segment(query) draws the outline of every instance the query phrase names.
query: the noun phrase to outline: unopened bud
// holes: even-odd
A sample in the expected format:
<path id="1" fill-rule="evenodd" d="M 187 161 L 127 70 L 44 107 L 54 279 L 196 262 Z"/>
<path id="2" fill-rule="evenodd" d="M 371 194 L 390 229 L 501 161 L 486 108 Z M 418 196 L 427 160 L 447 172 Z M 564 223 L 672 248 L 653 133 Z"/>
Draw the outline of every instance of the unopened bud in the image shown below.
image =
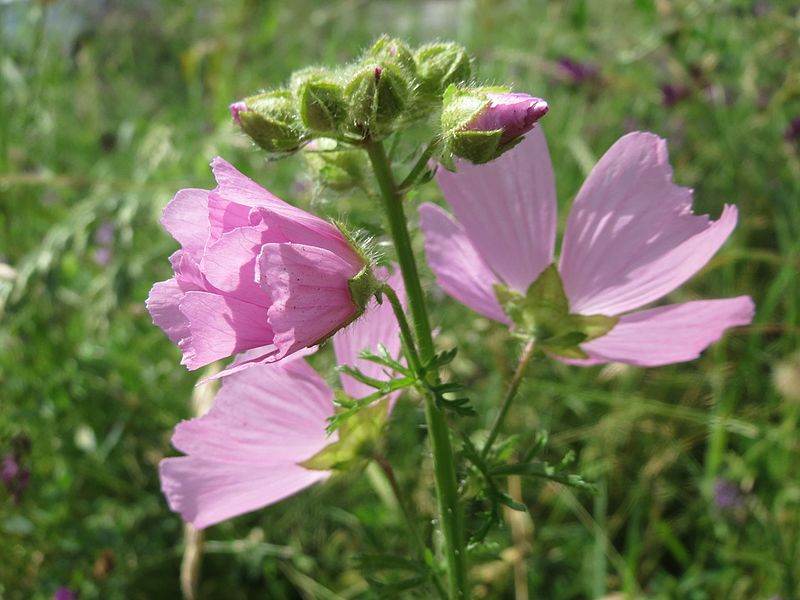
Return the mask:
<path id="1" fill-rule="evenodd" d="M 465 48 L 457 43 L 437 43 L 425 45 L 417 49 L 414 56 L 417 67 L 417 77 L 420 83 L 420 93 L 424 96 L 431 98 L 439 97 L 452 84 L 466 83 L 470 78 L 472 73 L 470 57 Z"/>
<path id="2" fill-rule="evenodd" d="M 395 121 L 401 115 L 408 104 L 410 89 L 410 83 L 396 66 L 386 63 L 362 66 L 350 79 L 345 91 L 349 107 L 350 123 L 361 136 L 369 136 L 373 139 L 380 139 L 391 132 Z"/>
<path id="3" fill-rule="evenodd" d="M 306 159 L 315 180 L 321 186 L 340 192 L 348 191 L 363 184 L 369 167 L 368 159 L 362 150 L 346 148 L 341 150 L 333 139 L 320 138 L 313 141 L 304 148 L 303 155 Z"/>
<path id="4" fill-rule="evenodd" d="M 378 39 L 371 49 L 367 52 L 365 61 L 374 60 L 384 63 L 392 64 L 401 70 L 404 76 L 412 80 L 416 75 L 416 64 L 413 53 L 407 45 L 400 40 L 393 38 L 384 35 Z"/>
<path id="5" fill-rule="evenodd" d="M 442 126 L 448 149 L 455 155 L 466 159 L 478 164 L 488 162 L 498 157 L 518 143 L 524 134 L 531 130 L 537 121 L 546 114 L 549 108 L 545 100 L 521 93 L 511 93 L 497 88 L 462 90 L 451 87 L 445 92 L 442 116 Z"/>
<path id="6" fill-rule="evenodd" d="M 286 90 L 277 90 L 260 94 L 232 104 L 230 108 L 233 119 L 247 135 L 251 137 L 255 143 L 268 152 L 274 153 L 295 151 L 306 138 L 302 129 L 292 94 Z"/>

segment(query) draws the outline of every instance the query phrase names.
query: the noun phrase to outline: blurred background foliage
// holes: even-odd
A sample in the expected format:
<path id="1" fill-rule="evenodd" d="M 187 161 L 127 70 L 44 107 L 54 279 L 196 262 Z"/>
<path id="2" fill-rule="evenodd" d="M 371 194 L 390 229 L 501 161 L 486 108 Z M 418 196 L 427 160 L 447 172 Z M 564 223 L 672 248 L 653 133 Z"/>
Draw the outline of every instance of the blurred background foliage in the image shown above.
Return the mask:
<path id="1" fill-rule="evenodd" d="M 208 162 L 219 153 L 280 196 L 328 215 L 343 214 L 379 233 L 381 224 L 369 197 L 333 194 L 305 179 L 299 156 L 268 164 L 232 126 L 226 107 L 232 100 L 284 83 L 294 68 L 347 61 L 384 31 L 418 44 L 437 39 L 457 39 L 475 55 L 481 81 L 505 83 L 548 99 L 552 110 L 544 122 L 556 171 L 562 218 L 589 168 L 617 137 L 632 129 L 651 130 L 667 138 L 677 182 L 695 189 L 697 210 L 717 217 L 724 203 L 737 203 L 741 220 L 734 235 L 701 275 L 670 296 L 673 301 L 751 293 L 759 307 L 754 325 L 732 332 L 695 363 L 647 370 L 611 366 L 580 370 L 542 360 L 532 368 L 508 426 L 523 437 L 548 429 L 553 457 L 576 451 L 576 469 L 598 484 L 595 496 L 535 481 L 511 482 L 531 511 L 507 516 L 505 527 L 494 532 L 473 575 L 479 597 L 600 598 L 762 599 L 800 597 L 800 356 L 797 352 L 800 329 L 800 15 L 791 0 L 610 0 L 606 1 L 478 0 L 275 2 L 236 0 L 189 3 L 149 0 L 6 0 L 0 3 L 0 441 L 0 598 L 50 598 L 58 586 L 67 586 L 84 598 L 176 598 L 183 528 L 160 494 L 156 469 L 176 422 L 190 415 L 189 399 L 197 377 L 179 366 L 179 352 L 151 322 L 143 303 L 152 283 L 170 276 L 167 257 L 177 246 L 158 224 L 161 209 L 180 187 L 213 187 Z M 385 482 L 370 471 L 335 478 L 278 505 L 209 529 L 199 597 L 205 598 L 376 598 L 357 568 L 357 556 L 392 549 L 410 554 L 401 519 L 385 499 Z M 426 272 L 441 347 L 460 346 L 455 373 L 471 387 L 480 415 L 458 425 L 475 433 L 488 426 L 518 350 L 505 331 L 441 295 Z M 412 401 L 397 410 L 388 449 L 424 523 L 433 515 L 428 458 L 419 451 L 421 416 Z M 419 195 L 437 199 L 431 183 Z"/>

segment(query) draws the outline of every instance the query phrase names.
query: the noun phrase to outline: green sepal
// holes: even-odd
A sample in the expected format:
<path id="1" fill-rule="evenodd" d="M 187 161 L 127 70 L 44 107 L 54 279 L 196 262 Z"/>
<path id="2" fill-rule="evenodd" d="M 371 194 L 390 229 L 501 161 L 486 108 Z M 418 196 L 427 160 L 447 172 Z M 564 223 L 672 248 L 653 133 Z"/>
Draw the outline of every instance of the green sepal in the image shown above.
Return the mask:
<path id="1" fill-rule="evenodd" d="M 244 99 L 248 109 L 239 113 L 240 124 L 243 131 L 252 138 L 255 143 L 268 152 L 274 153 L 296 151 L 307 137 L 301 125 L 292 94 L 287 90 L 273 90 Z"/>
<path id="2" fill-rule="evenodd" d="M 563 357 L 580 359 L 589 357 L 580 347 L 581 344 L 605 335 L 617 324 L 620 318 L 601 315 L 584 315 L 570 313 L 568 299 L 564 290 L 563 283 L 555 265 L 549 265 L 528 288 L 525 296 L 500 284 L 494 286 L 495 294 L 502 308 L 514 324 L 518 334 L 527 337 L 534 337 L 539 347 L 549 352 Z"/>
<path id="3" fill-rule="evenodd" d="M 368 264 L 352 279 L 347 282 L 351 297 L 359 312 L 359 315 L 364 312 L 369 301 L 384 284 L 376 278 L 371 268 Z"/>
<path id="4" fill-rule="evenodd" d="M 384 35 L 383 34 L 367 52 L 362 62 L 365 62 L 377 60 L 382 62 L 396 65 L 409 80 L 415 79 L 417 72 L 417 65 L 413 54 L 410 48 L 401 40 Z"/>
<path id="5" fill-rule="evenodd" d="M 498 87 L 458 88 L 451 84 L 444 92 L 441 119 L 442 134 L 445 142 L 445 148 L 455 156 L 466 159 L 475 164 L 482 164 L 495 159 L 512 148 L 522 140 L 521 136 L 503 145 L 501 141 L 504 134 L 503 129 L 480 131 L 469 130 L 470 123 L 490 104 L 489 92 L 502 93 L 508 92 L 508 88 Z"/>
<path id="6" fill-rule="evenodd" d="M 471 59 L 465 48 L 457 43 L 435 43 L 422 46 L 416 50 L 414 56 L 417 67 L 417 77 L 419 84 L 419 91 L 421 95 L 430 99 L 438 99 L 449 85 L 465 83 L 470 79 L 472 74 Z"/>
<path id="7" fill-rule="evenodd" d="M 320 185 L 339 192 L 344 192 L 363 186 L 366 179 L 369 167 L 368 160 L 363 151 L 347 148 L 339 150 L 336 142 L 327 138 L 319 138 L 306 147 L 303 155 L 306 160 L 315 181 Z M 319 149 L 309 149 L 311 145 L 317 145 Z"/>
<path id="8" fill-rule="evenodd" d="M 374 140 L 379 140 L 392 132 L 396 121 L 404 112 L 409 103 L 410 83 L 397 66 L 384 62 L 376 62 L 358 68 L 350 78 L 345 88 L 345 95 L 348 106 L 349 121 L 348 125 L 352 127 L 354 133 L 363 137 L 368 136 Z"/>
<path id="9" fill-rule="evenodd" d="M 309 459 L 299 464 L 306 469 L 315 470 L 345 470 L 363 468 L 373 457 L 381 442 L 383 430 L 388 420 L 388 402 L 380 401 L 369 406 L 362 408 L 355 414 L 342 422 L 337 430 L 338 440 L 328 445 Z"/>
<path id="10" fill-rule="evenodd" d="M 330 79 L 310 78 L 299 86 L 298 93 L 299 111 L 303 124 L 310 130 L 316 133 L 327 134 L 334 134 L 339 131 L 346 121 L 348 111 L 343 89 L 337 82 Z"/>

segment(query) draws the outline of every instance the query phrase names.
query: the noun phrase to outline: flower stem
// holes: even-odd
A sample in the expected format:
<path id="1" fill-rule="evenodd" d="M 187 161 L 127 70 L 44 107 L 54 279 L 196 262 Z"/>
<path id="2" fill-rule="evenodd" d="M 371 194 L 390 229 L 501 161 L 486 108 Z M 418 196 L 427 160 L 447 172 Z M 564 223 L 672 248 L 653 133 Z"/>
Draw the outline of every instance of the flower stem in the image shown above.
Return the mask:
<path id="1" fill-rule="evenodd" d="M 384 284 L 381 289 L 381 292 L 386 295 L 393 309 L 393 311 L 400 327 L 401 336 L 403 343 L 406 348 L 407 357 L 409 361 L 409 365 L 416 375 L 421 372 L 421 364 L 413 336 L 401 303 L 395 291 L 388 284 Z"/>
<path id="2" fill-rule="evenodd" d="M 429 143 L 420 156 L 405 179 L 399 184 L 398 189 L 401 193 L 413 187 L 422 171 L 427 167 L 428 162 L 439 144 L 440 140 L 437 136 Z"/>
<path id="3" fill-rule="evenodd" d="M 498 434 L 503 421 L 517 392 L 525 373 L 527 367 L 534 354 L 535 346 L 535 339 L 531 338 L 526 344 L 524 348 L 511 381 L 508 387 L 499 411 L 491 428 L 488 436 L 481 453 L 482 458 L 486 458 Z"/>
<path id="4" fill-rule="evenodd" d="M 429 550 L 419 533 L 416 522 L 408 505 L 400 487 L 392 467 L 387 458 L 382 453 L 376 453 L 374 457 L 375 461 L 381 468 L 386 476 L 394 495 L 403 514 L 417 550 L 422 561 L 428 563 L 428 558 Z M 432 580 L 441 598 L 447 600 L 447 594 L 438 572 L 434 571 L 431 574 Z"/>
<path id="5" fill-rule="evenodd" d="M 449 596 L 451 600 L 464 600 L 468 597 L 462 512 L 459 504 L 455 462 L 450 441 L 450 434 L 444 413 L 436 406 L 435 399 L 429 394 L 424 394 L 425 414 L 432 452 L 438 504 L 448 568 L 449 584 Z M 432 335 L 423 293 L 413 252 L 403 205 L 403 196 L 396 185 L 385 150 L 381 142 L 368 142 L 366 149 L 379 185 L 391 235 L 393 239 L 407 294 L 421 359 L 425 364 L 434 357 L 434 349 Z"/>

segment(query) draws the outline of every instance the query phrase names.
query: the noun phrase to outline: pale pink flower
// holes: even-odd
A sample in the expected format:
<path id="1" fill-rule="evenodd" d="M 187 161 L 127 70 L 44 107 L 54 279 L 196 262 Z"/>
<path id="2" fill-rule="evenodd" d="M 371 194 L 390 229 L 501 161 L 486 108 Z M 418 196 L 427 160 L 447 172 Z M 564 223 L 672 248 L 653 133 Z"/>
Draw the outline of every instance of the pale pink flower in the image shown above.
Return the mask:
<path id="1" fill-rule="evenodd" d="M 147 300 L 147 307 L 154 321 L 184 353 L 182 363 L 192 370 L 234 354 L 258 348 L 247 363 L 240 363 L 239 368 L 257 363 L 277 360 L 297 350 L 320 342 L 361 313 L 350 294 L 348 282 L 364 269 L 365 263 L 337 227 L 281 200 L 245 176 L 221 158 L 215 158 L 211 165 L 218 185 L 214 190 L 186 189 L 179 191 L 165 209 L 161 222 L 182 247 L 170 257 L 175 276 L 154 285 Z"/>
<path id="2" fill-rule="evenodd" d="M 640 366 L 655 366 L 695 359 L 729 327 L 750 324 L 755 309 L 749 296 L 672 304 L 629 313 L 666 296 L 702 268 L 729 236 L 738 220 L 736 206 L 726 205 L 718 221 L 692 214 L 692 191 L 674 184 L 665 141 L 652 134 L 636 132 L 624 136 L 611 147 L 593 169 L 576 198 L 566 225 L 559 270 L 573 314 L 619 316 L 619 322 L 605 335 L 580 345 L 590 358 L 568 362 L 585 365 L 619 361 Z M 456 174 L 440 168 L 436 179 L 457 220 L 432 203 L 419 208 L 428 261 L 441 287 L 453 297 L 491 319 L 510 324 L 496 297 L 492 285 L 498 282 L 522 294 L 553 260 L 556 231 L 556 199 L 553 173 L 543 132 L 537 128 L 518 146 L 491 163 L 476 166 L 459 160 Z"/>
<path id="3" fill-rule="evenodd" d="M 334 392 L 299 354 L 275 364 L 258 365 L 226 377 L 210 411 L 203 416 L 178 424 L 172 439 L 173 445 L 189 456 L 161 460 L 159 469 L 163 491 L 171 508 L 196 527 L 203 528 L 227 519 L 277 502 L 329 476 L 330 472 L 303 468 L 300 464 L 337 440 L 337 434 L 326 435 L 327 419 L 334 414 Z M 391 377 L 380 365 L 360 358 L 359 353 L 367 348 L 376 353 L 380 343 L 396 358 L 400 353 L 399 327 L 387 300 L 379 306 L 374 299 L 366 314 L 332 337 L 337 363 L 355 367 L 368 376 L 385 381 Z M 341 381 L 344 391 L 355 399 L 376 391 L 342 374 Z M 387 280 L 403 299 L 404 295 L 401 277 L 397 274 Z M 387 401 L 393 402 L 397 391 Z"/>

